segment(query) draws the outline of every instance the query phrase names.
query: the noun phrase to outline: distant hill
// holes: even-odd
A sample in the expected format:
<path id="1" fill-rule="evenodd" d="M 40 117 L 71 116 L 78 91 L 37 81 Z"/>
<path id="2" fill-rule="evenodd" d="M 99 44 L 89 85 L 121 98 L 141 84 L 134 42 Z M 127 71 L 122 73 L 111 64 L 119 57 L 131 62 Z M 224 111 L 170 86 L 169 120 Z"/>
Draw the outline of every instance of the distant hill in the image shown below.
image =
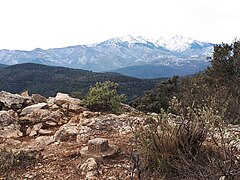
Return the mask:
<path id="1" fill-rule="evenodd" d="M 2 64 L 0 63 L 0 68 L 3 68 L 8 66 L 4 64 Z"/>
<path id="2" fill-rule="evenodd" d="M 28 90 L 30 94 L 35 93 L 39 93 L 45 96 L 54 96 L 58 92 L 73 93 L 71 92 L 80 91 L 86 93 L 89 87 L 100 81 L 105 81 L 109 80 L 115 82 L 116 82 L 120 85 L 119 92 L 127 95 L 129 99 L 141 95 L 144 91 L 152 89 L 156 84 L 156 83 L 161 81 L 161 79 L 149 80 L 143 80 L 126 76 L 116 73 L 98 73 L 85 70 L 75 69 L 60 67 L 56 67 L 44 65 L 29 63 L 14 65 L 3 68 L 0 69 L 0 90 L 5 90 L 14 93 L 24 92 L 22 91 Z"/>
<path id="3" fill-rule="evenodd" d="M 201 64 L 199 61 L 199 64 L 184 64 L 180 67 L 176 66 L 154 65 L 150 64 L 134 66 L 124 67 L 126 68 L 120 68 L 112 71 L 110 72 L 114 72 L 122 74 L 127 76 L 139 78 L 144 79 L 151 79 L 161 77 L 171 77 L 175 75 L 182 76 L 190 75 L 200 71 L 203 71 L 207 66 L 205 63 Z"/>
<path id="4" fill-rule="evenodd" d="M 116 69 L 140 65 L 155 65 L 178 69 L 176 73 L 184 71 L 184 74 L 195 73 L 187 71 L 192 69 L 192 67 L 197 67 L 200 65 L 206 67 L 211 64 L 206 58 L 212 56 L 213 48 L 213 43 L 203 42 L 180 36 L 175 36 L 169 39 L 164 38 L 154 39 L 150 39 L 140 36 L 136 37 L 132 36 L 126 36 L 122 37 L 116 37 L 96 44 L 71 46 L 60 48 L 46 49 L 46 50 L 39 48 L 29 51 L 17 50 L 5 50 L 7 49 L 0 50 L 0 63 L 10 65 L 22 63 L 28 63 L 28 62 L 54 66 L 58 66 L 90 70 L 97 72 L 101 72 L 112 71 Z M 149 77 L 145 77 L 143 78 L 156 77 L 165 77 L 169 75 L 163 73 L 156 74 L 155 70 L 151 76 L 151 71 L 148 71 Z"/>
<path id="5" fill-rule="evenodd" d="M 159 65 L 141 65 L 137 66 L 133 66 L 122 68 L 117 69 L 113 71 L 127 76 L 135 77 L 145 79 L 151 79 L 159 77 L 170 77 L 176 75 L 185 75 L 185 71 L 184 71 L 181 69 L 175 68 Z"/>

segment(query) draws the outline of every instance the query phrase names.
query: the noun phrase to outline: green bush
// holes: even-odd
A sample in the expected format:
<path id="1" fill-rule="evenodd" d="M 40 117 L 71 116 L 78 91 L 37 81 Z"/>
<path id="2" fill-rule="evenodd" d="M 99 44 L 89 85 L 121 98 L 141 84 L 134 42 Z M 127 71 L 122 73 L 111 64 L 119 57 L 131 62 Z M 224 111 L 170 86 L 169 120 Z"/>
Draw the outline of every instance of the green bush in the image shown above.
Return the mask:
<path id="1" fill-rule="evenodd" d="M 161 112 L 161 109 L 167 110 L 169 106 L 169 102 L 173 95 L 177 92 L 178 76 L 173 76 L 173 77 L 169 79 L 166 81 L 159 83 L 156 88 L 146 92 L 145 93 L 142 97 L 138 97 L 131 102 L 130 105 L 135 108 L 144 112 L 153 112 L 157 113 Z"/>
<path id="2" fill-rule="evenodd" d="M 116 113 L 119 113 L 121 109 L 121 103 L 123 100 L 123 95 L 119 95 L 117 91 L 118 84 L 113 82 L 107 81 L 103 82 L 98 82 L 92 87 L 90 89 L 87 96 L 86 103 L 87 108 L 88 108 L 95 111 L 104 111 Z"/>
<path id="3" fill-rule="evenodd" d="M 71 92 L 70 95 L 71 97 L 80 99 L 80 100 L 84 99 L 84 95 L 82 91 L 73 91 L 75 92 Z"/>

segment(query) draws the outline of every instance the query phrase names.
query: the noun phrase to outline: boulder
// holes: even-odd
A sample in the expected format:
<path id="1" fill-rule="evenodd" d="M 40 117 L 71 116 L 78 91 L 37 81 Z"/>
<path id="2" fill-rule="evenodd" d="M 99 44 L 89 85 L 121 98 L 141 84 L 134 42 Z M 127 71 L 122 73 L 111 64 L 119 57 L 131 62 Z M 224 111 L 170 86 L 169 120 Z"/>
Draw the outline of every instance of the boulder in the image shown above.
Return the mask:
<path id="1" fill-rule="evenodd" d="M 49 110 L 45 109 L 36 109 L 34 110 L 28 114 L 27 114 L 23 116 L 24 113 L 20 115 L 23 115 L 18 119 L 21 121 L 28 121 L 32 123 L 33 124 L 40 123 L 38 122 L 43 122 L 44 120 L 44 118 L 49 117 L 51 113 Z"/>
<path id="2" fill-rule="evenodd" d="M 22 144 L 23 148 L 21 148 L 22 150 L 27 151 L 32 151 L 32 150 L 36 151 L 40 151 L 44 149 L 45 147 L 54 142 L 53 136 L 40 136 L 35 139 L 33 139 L 25 145 L 26 144 Z"/>
<path id="3" fill-rule="evenodd" d="M 28 91 L 25 91 L 21 93 L 21 96 L 30 98 Z"/>
<path id="4" fill-rule="evenodd" d="M 54 137 L 55 142 L 56 141 L 67 141 L 71 139 L 75 139 L 76 140 L 78 134 L 80 134 L 80 127 L 75 124 L 66 124 L 62 126 L 61 126 L 58 131 L 57 130 L 53 137 Z"/>
<path id="5" fill-rule="evenodd" d="M 85 141 L 89 140 L 90 136 L 90 134 L 92 131 L 92 129 L 86 126 L 81 126 L 80 131 L 76 138 L 76 141 L 79 143 L 85 142 Z"/>
<path id="6" fill-rule="evenodd" d="M 34 124 L 41 122 L 54 122 L 58 124 L 59 125 L 61 125 L 68 122 L 68 118 L 66 117 L 64 113 L 59 110 L 55 111 L 53 111 L 46 109 L 35 109 L 30 113 L 20 117 L 19 120 L 22 121 L 28 121 Z M 55 124 L 54 125 L 55 127 Z"/>
<path id="7" fill-rule="evenodd" d="M 79 104 L 80 106 L 81 102 L 80 99 L 70 97 L 68 94 L 61 93 L 57 93 L 56 97 L 55 98 L 55 104 L 62 106 L 61 105 L 63 104 L 68 103 L 75 104 Z"/>
<path id="8" fill-rule="evenodd" d="M 56 97 L 54 99 L 54 104 L 59 106 L 67 110 L 68 111 L 76 112 L 78 113 L 82 112 L 87 109 L 81 106 L 81 100 L 79 99 L 70 97 L 68 94 L 61 93 L 57 93 Z M 52 104 L 52 98 L 50 98 L 48 102 L 50 104 Z M 54 107 L 54 105 L 51 106 Z"/>
<path id="9" fill-rule="evenodd" d="M 23 135 L 23 134 L 20 130 L 20 125 L 19 125 L 17 120 L 13 117 L 11 116 L 9 112 L 5 111 L 0 111 L 0 137 L 6 138 L 19 137 Z"/>
<path id="10" fill-rule="evenodd" d="M 97 179 L 97 177 L 96 177 L 99 173 L 98 168 L 98 164 L 95 158 L 88 158 L 83 164 L 79 164 L 78 167 L 83 175 L 85 174 L 86 175 L 85 179 Z"/>
<path id="11" fill-rule="evenodd" d="M 53 133 L 53 131 L 44 129 L 39 129 L 38 133 L 42 135 L 49 135 Z"/>
<path id="12" fill-rule="evenodd" d="M 29 127 L 26 132 L 26 134 L 30 136 L 34 136 L 38 134 L 38 131 L 42 128 L 43 124 L 41 123 L 37 123 L 39 124 L 36 124 L 32 127 L 34 128 L 31 128 Z"/>
<path id="13" fill-rule="evenodd" d="M 89 140 L 88 143 L 88 151 L 91 153 L 100 153 L 108 150 L 109 146 L 108 144 L 108 140 L 104 138 L 94 138 L 96 139 Z"/>
<path id="14" fill-rule="evenodd" d="M 5 142 L 5 144 L 15 146 L 15 147 L 21 144 L 22 142 L 18 140 L 12 139 L 7 139 Z"/>
<path id="15" fill-rule="evenodd" d="M 0 93 L 0 100 L 1 106 L 0 108 L 6 110 L 11 109 L 15 110 L 23 108 L 25 106 L 30 103 L 30 99 L 29 97 L 25 97 L 17 94 L 12 94 L 8 92 L 2 91 Z"/>
<path id="16" fill-rule="evenodd" d="M 85 147 L 81 149 L 81 155 L 85 156 L 89 156 L 99 158 L 109 157 L 115 155 L 118 151 L 118 147 L 114 145 L 109 145 L 108 140 L 104 138 L 96 138 L 88 141 L 88 146 Z"/>
<path id="17" fill-rule="evenodd" d="M 25 115 L 30 113 L 35 110 L 44 109 L 48 107 L 47 104 L 48 103 L 40 103 L 32 105 L 26 107 L 22 110 L 21 115 Z"/>

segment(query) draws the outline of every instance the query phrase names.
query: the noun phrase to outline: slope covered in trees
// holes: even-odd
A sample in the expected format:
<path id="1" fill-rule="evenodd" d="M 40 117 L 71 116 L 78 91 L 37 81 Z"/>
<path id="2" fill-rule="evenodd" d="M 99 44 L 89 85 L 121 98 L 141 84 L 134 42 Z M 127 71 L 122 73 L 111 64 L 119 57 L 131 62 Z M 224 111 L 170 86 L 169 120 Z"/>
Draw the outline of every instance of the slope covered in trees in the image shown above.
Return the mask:
<path id="1" fill-rule="evenodd" d="M 54 96 L 58 92 L 63 92 L 68 93 L 79 92 L 77 94 L 85 94 L 90 86 L 94 85 L 97 82 L 110 81 L 115 82 L 119 84 L 119 92 L 126 95 L 129 99 L 141 95 L 145 91 L 153 88 L 157 82 L 161 81 L 160 79 L 154 80 L 143 80 L 135 78 L 129 77 L 116 73 L 97 73 L 89 71 L 83 70 L 58 67 L 47 66 L 43 65 L 30 63 L 25 63 L 27 64 L 22 64 L 10 66 L 0 69 L 0 90 L 3 90 L 11 92 L 16 93 L 22 92 L 28 90 L 30 94 L 35 93 L 39 93 L 45 96 Z"/>

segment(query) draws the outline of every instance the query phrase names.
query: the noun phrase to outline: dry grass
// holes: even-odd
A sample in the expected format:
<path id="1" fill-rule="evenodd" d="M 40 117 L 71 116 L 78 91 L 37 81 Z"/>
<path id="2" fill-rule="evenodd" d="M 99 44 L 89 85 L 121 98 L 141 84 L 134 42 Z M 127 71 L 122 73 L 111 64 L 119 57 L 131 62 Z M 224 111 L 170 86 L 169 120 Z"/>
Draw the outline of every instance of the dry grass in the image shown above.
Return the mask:
<path id="1" fill-rule="evenodd" d="M 218 179 L 221 177 L 225 177 L 225 179 L 237 180 L 240 175 L 240 162 L 236 155 L 236 151 L 232 138 L 226 138 L 224 126 L 219 120 L 218 116 L 211 114 L 212 112 L 207 110 L 198 112 L 188 109 L 188 113 L 183 116 L 178 118 L 178 121 L 175 121 L 165 113 L 161 114 L 158 119 L 148 120 L 148 125 L 143 127 L 138 127 L 135 133 L 137 151 L 135 153 L 132 157 L 133 166 L 137 172 L 140 179 L 144 179 L 156 177 L 156 179 L 162 178 L 167 179 Z"/>

